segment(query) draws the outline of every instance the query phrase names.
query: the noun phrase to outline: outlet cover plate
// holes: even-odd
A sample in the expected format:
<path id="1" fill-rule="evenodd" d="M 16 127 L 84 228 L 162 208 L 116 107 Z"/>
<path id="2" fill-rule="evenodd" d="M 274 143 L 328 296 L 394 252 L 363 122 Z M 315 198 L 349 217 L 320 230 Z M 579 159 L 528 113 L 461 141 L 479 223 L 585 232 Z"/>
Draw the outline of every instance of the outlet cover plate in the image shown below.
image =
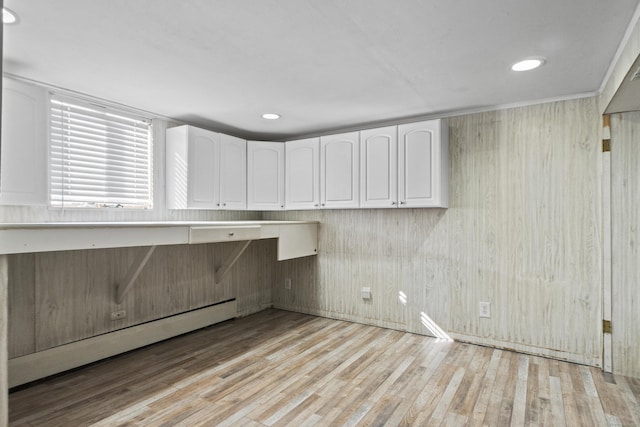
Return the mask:
<path id="1" fill-rule="evenodd" d="M 490 318 L 491 316 L 491 309 L 490 302 L 479 302 L 479 317 L 484 318 Z"/>
<path id="2" fill-rule="evenodd" d="M 118 310 L 120 311 L 115 311 L 111 313 L 111 320 L 114 321 L 120 320 L 126 318 L 127 315 L 126 310 Z"/>

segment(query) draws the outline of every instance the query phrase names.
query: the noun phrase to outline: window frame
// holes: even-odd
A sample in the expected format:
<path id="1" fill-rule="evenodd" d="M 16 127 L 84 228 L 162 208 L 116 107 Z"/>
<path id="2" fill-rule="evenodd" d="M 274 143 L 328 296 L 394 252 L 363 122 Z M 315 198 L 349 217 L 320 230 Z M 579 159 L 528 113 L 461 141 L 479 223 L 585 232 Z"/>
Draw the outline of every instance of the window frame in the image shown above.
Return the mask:
<path id="1" fill-rule="evenodd" d="M 138 211 L 150 211 L 154 209 L 154 123 L 153 118 L 149 115 L 133 109 L 88 97 L 71 94 L 61 91 L 49 90 L 47 98 L 46 128 L 47 132 L 47 205 L 54 210 L 73 210 L 94 211 L 117 210 Z M 147 192 L 144 202 L 136 203 L 119 202 L 106 199 L 102 201 L 64 201 L 64 189 L 59 190 L 60 201 L 55 200 L 56 192 L 54 184 L 56 170 L 54 163 L 54 131 L 52 127 L 53 111 L 56 102 L 67 103 L 72 106 L 80 109 L 87 108 L 96 112 L 110 114 L 118 118 L 144 123 L 147 127 L 147 149 L 146 153 L 147 159 L 146 169 L 147 181 Z M 62 171 L 64 166 L 60 166 L 58 170 Z"/>

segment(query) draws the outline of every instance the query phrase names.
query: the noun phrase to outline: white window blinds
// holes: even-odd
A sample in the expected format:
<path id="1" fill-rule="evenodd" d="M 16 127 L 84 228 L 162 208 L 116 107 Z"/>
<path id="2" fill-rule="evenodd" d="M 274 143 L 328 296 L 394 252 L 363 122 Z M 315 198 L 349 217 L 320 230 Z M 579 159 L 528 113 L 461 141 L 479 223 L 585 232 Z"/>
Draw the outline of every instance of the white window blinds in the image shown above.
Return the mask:
<path id="1" fill-rule="evenodd" d="M 111 207 L 152 208 L 151 164 L 151 127 L 150 120 L 79 100 L 62 97 L 52 94 L 50 106 L 50 201 L 52 206 L 61 207 Z"/>

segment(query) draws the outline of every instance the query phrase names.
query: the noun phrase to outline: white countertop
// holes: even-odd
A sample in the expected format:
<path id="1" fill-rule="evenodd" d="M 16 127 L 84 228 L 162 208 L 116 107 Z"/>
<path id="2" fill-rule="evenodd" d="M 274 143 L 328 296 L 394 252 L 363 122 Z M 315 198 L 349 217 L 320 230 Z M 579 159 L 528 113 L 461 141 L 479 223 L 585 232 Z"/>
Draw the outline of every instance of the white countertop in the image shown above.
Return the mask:
<path id="1" fill-rule="evenodd" d="M 0 223 L 0 254 L 8 254 L 108 248 L 184 244 L 195 244 L 253 240 L 274 238 L 278 239 L 278 260 L 317 254 L 317 221 L 168 221 L 164 222 L 150 221 L 133 222 L 60 222 L 38 223 Z"/>
<path id="2" fill-rule="evenodd" d="M 99 222 L 54 222 L 32 223 L 0 223 L 0 230 L 7 229 L 26 229 L 49 228 L 91 228 L 114 227 L 173 227 L 196 226 L 225 226 L 270 225 L 303 224 L 318 224 L 318 221 L 277 221 L 261 220 L 253 221 L 246 220 L 242 221 L 131 221 Z"/>

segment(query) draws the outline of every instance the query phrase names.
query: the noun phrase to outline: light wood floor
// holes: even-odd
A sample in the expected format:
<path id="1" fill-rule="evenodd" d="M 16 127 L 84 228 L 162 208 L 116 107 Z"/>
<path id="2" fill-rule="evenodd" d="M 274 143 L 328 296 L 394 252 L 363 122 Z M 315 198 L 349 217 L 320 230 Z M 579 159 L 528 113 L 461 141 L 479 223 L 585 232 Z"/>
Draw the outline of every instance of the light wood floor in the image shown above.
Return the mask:
<path id="1" fill-rule="evenodd" d="M 268 310 L 252 316 L 217 325 L 76 370 L 14 392 L 10 396 L 10 425 L 57 426 L 109 426 L 126 425 L 159 426 L 235 425 L 242 426 L 282 425 L 293 426 L 318 425 L 481 425 L 496 426 L 519 425 L 573 426 L 640 425 L 640 380 L 605 374 L 598 369 L 505 351 L 458 343 L 440 342 L 428 337 L 277 310 Z"/>

